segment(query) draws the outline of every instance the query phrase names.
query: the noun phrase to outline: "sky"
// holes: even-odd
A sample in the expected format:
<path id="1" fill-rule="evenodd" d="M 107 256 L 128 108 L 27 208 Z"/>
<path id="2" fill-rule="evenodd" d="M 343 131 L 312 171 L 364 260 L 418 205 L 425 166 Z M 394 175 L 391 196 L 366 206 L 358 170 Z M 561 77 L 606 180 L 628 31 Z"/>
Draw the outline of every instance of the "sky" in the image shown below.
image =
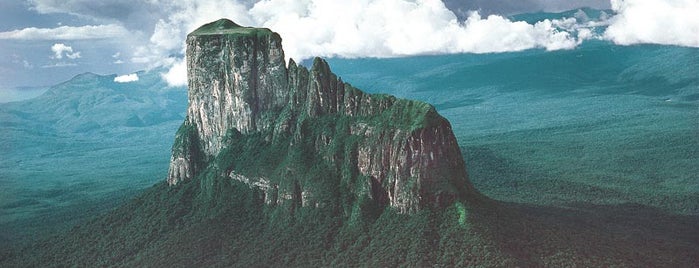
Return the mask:
<path id="1" fill-rule="evenodd" d="M 171 85 L 180 86 L 186 84 L 186 72 L 183 60 L 185 35 L 201 25 L 224 17 L 246 26 L 267 27 L 281 34 L 286 56 L 299 61 L 316 56 L 333 57 L 389 57 L 432 54 L 467 53 L 494 53 L 532 49 L 552 50 L 573 49 L 590 39 L 606 40 L 620 45 L 657 44 L 699 47 L 699 0 L 444 0 L 362 0 L 342 1 L 320 0 L 9 0 L 2 0 L 0 6 L 0 90 L 24 86 L 47 86 L 65 81 L 79 73 L 118 74 L 120 82 L 136 81 L 135 71 L 157 68 Z M 511 15 L 532 12 L 558 12 L 582 7 L 609 10 L 597 19 L 577 13 L 573 17 L 528 23 L 511 19 Z"/>

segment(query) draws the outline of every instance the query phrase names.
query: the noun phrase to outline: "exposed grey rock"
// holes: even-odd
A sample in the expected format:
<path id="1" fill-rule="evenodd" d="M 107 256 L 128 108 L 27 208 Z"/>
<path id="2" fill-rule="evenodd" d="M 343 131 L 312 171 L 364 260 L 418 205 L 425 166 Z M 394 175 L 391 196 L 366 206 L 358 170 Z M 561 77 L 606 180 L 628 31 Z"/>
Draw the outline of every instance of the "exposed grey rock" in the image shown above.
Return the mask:
<path id="1" fill-rule="evenodd" d="M 233 131 L 242 137 L 256 133 L 264 136 L 265 141 L 281 148 L 302 148 L 302 144 L 313 143 L 311 153 L 330 168 L 327 176 L 340 176 L 342 181 L 360 181 L 349 189 L 359 199 L 365 195 L 381 206 L 391 206 L 404 213 L 426 207 L 447 205 L 477 193 L 468 180 L 464 162 L 449 122 L 438 114 L 432 106 L 422 102 L 398 99 L 392 96 L 366 94 L 344 82 L 333 74 L 325 60 L 316 58 L 310 71 L 292 61 L 286 68 L 280 36 L 267 29 L 241 27 L 228 20 L 220 20 L 203 26 L 187 37 L 187 55 L 189 102 L 186 119 L 176 138 L 168 179 L 169 184 L 174 185 L 181 181 L 195 178 L 201 170 L 214 166 L 221 172 L 221 176 L 243 182 L 263 192 L 265 204 L 276 205 L 290 200 L 303 206 L 323 207 L 318 191 L 302 180 L 289 181 L 289 176 L 258 177 L 239 173 L 229 167 L 216 166 L 213 160 L 222 157 L 228 136 Z M 313 129 L 317 122 L 328 122 L 323 129 Z M 284 163 L 277 163 L 276 169 L 283 170 Z M 294 169 L 290 165 L 285 172 L 291 174 Z"/>

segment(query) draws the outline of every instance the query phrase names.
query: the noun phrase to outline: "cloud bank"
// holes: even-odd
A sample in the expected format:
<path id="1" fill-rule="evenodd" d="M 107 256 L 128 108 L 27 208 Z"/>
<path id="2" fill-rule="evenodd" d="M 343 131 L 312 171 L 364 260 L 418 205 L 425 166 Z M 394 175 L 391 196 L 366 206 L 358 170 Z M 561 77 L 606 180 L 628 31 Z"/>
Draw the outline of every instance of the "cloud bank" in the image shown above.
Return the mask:
<path id="1" fill-rule="evenodd" d="M 493 13 L 458 9 L 459 17 L 440 0 L 364 0 L 342 1 L 301 0 L 106 0 L 97 2 L 88 0 L 31 0 L 34 9 L 41 13 L 66 13 L 88 18 L 103 25 L 74 27 L 65 26 L 51 29 L 28 28 L 7 32 L 0 32 L 0 39 L 41 40 L 66 40 L 132 37 L 136 32 L 151 36 L 132 43 L 117 62 L 126 62 L 140 66 L 165 66 L 170 69 L 162 75 L 171 85 L 186 85 L 186 70 L 184 63 L 184 41 L 187 34 L 201 25 L 225 17 L 243 25 L 270 28 L 282 35 L 287 58 L 293 58 L 298 61 L 315 56 L 334 57 L 388 57 L 427 54 L 464 53 L 492 53 L 539 49 L 552 50 L 573 49 L 588 39 L 608 40 L 621 45 L 647 43 L 699 47 L 699 2 L 695 0 L 610 0 L 609 5 L 615 12 L 608 17 L 590 19 L 585 16 L 533 22 L 514 21 L 502 15 L 482 15 Z M 475 3 L 486 2 L 494 9 L 505 10 L 500 5 L 515 7 L 534 3 L 550 9 L 567 8 L 577 4 L 551 0 L 528 0 L 516 3 L 478 0 Z M 586 0 L 582 2 L 601 7 L 607 5 L 601 0 Z M 460 0 L 446 0 L 447 4 L 457 7 Z"/>
<path id="2" fill-rule="evenodd" d="M 415 1 L 384 0 L 355 2 L 337 1 L 304 1 L 267 0 L 256 3 L 249 12 L 256 24 L 278 31 L 284 39 L 285 51 L 289 56 L 298 60 L 316 56 L 364 57 L 384 57 L 425 54 L 472 52 L 477 53 L 516 51 L 533 48 L 543 48 L 550 50 L 574 48 L 578 42 L 570 33 L 558 30 L 547 20 L 532 25 L 525 22 L 514 22 L 501 16 L 493 15 L 484 18 L 477 12 L 471 12 L 466 21 L 458 21 L 457 17 L 440 1 L 421 0 Z"/>
<path id="3" fill-rule="evenodd" d="M 626 45 L 645 43 L 699 47 L 699 1 L 695 0 L 611 0 L 612 9 L 618 14 L 611 19 L 611 23 L 603 36 L 617 44 Z"/>
<path id="4" fill-rule="evenodd" d="M 159 20 L 155 26 L 149 47 L 143 48 L 134 60 L 144 62 L 154 60 L 160 57 L 148 58 L 154 55 L 172 55 L 174 50 L 183 55 L 185 34 L 206 23 L 226 16 L 240 24 L 270 28 L 279 33 L 283 38 L 286 57 L 300 61 L 314 56 L 335 57 L 391 57 L 424 54 L 463 53 L 484 53 L 518 51 L 534 48 L 553 50 L 574 48 L 589 36 L 578 36 L 577 29 L 562 30 L 556 21 L 545 20 L 534 24 L 511 20 L 499 15 L 482 16 L 477 12 L 470 12 L 466 20 L 461 20 L 439 0 L 413 0 L 337 1 L 303 0 L 298 1 L 278 0 L 263 0 L 250 5 L 227 1 L 206 1 L 172 2 L 170 9 L 176 11 L 168 18 Z M 187 81 L 182 61 L 171 61 L 173 68 L 163 76 L 171 85 L 184 85 Z"/>
<path id="5" fill-rule="evenodd" d="M 76 27 L 70 26 L 62 26 L 55 28 L 36 28 L 32 27 L 23 29 L 5 32 L 0 32 L 0 39 L 31 40 L 78 40 L 101 39 L 124 37 L 128 35 L 129 31 L 122 27 L 114 24 L 107 25 L 89 25 Z"/>
<path id="6" fill-rule="evenodd" d="M 21 40 L 81 40 L 98 39 L 121 38 L 129 35 L 129 31 L 119 25 L 111 24 L 106 25 L 89 25 L 76 27 L 72 26 L 62 26 L 55 28 L 39 28 L 31 27 L 12 31 L 0 32 L 0 39 Z"/>

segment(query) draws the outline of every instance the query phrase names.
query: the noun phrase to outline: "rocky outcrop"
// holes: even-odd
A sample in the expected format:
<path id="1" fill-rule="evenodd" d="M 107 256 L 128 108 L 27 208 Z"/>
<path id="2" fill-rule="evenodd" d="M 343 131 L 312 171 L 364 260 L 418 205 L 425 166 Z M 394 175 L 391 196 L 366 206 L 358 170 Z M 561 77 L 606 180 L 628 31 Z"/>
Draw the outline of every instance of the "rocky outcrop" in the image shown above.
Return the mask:
<path id="1" fill-rule="evenodd" d="M 391 96 L 366 94 L 339 79 L 324 60 L 316 58 L 310 70 L 291 62 L 286 67 L 280 36 L 267 29 L 242 27 L 228 20 L 220 20 L 201 27 L 187 36 L 187 54 L 189 105 L 185 122 L 177 135 L 167 180 L 171 186 L 205 173 L 239 181 L 262 193 L 264 202 L 270 205 L 282 205 L 322 207 L 340 204 L 349 214 L 365 201 L 381 206 L 389 206 L 405 213 L 427 207 L 444 206 L 476 193 L 468 180 L 464 162 L 449 122 L 438 114 L 432 106 L 422 102 L 399 99 Z"/>

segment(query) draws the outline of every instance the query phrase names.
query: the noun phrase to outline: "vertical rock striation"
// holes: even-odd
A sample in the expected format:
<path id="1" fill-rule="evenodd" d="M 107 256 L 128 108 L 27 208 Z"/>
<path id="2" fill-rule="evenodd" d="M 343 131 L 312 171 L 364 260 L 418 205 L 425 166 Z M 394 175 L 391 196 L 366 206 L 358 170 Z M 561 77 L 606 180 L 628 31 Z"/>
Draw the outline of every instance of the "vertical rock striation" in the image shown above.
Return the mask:
<path id="1" fill-rule="evenodd" d="M 272 205 L 281 205 L 323 207 L 335 205 L 344 208 L 346 215 L 368 202 L 381 207 L 390 206 L 405 214 L 426 207 L 441 207 L 477 194 L 468 180 L 464 162 L 449 122 L 438 114 L 432 106 L 422 102 L 399 99 L 388 95 L 366 94 L 337 78 L 324 60 L 317 58 L 309 70 L 290 61 L 287 69 L 279 35 L 267 29 L 242 27 L 228 20 L 220 20 L 201 27 L 187 36 L 187 54 L 189 105 L 185 122 L 177 133 L 167 181 L 171 185 L 195 178 L 207 170 L 222 178 L 240 181 L 261 192 L 265 203 Z"/>
<path id="2" fill-rule="evenodd" d="M 228 20 L 221 20 L 200 28 L 189 35 L 187 39 L 187 66 L 188 70 L 189 102 L 188 112 L 189 122 L 198 127 L 198 135 L 203 142 L 202 148 L 207 156 L 216 155 L 222 147 L 221 139 L 228 129 L 236 129 L 244 134 L 269 128 L 262 116 L 268 111 L 277 111 L 288 102 L 286 71 L 280 36 L 265 29 L 244 28 Z"/>

